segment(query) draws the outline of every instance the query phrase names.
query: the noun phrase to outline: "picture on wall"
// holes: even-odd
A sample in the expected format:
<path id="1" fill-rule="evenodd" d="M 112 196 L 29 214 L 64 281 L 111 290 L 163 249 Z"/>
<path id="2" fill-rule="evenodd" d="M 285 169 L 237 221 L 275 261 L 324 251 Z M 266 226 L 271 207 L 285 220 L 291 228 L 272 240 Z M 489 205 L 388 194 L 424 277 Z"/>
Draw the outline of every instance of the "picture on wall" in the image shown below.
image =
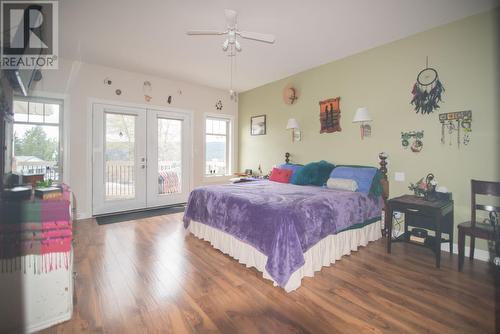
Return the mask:
<path id="1" fill-rule="evenodd" d="M 339 105 L 340 97 L 336 97 L 338 98 L 333 98 L 322 101 L 319 102 L 320 108 L 320 122 L 321 126 L 320 133 L 326 133 L 339 132 L 342 130 L 340 126 L 340 107 Z"/>
<path id="2" fill-rule="evenodd" d="M 251 117 L 251 135 L 265 135 L 266 133 L 266 115 L 258 115 L 260 116 L 255 116 Z"/>

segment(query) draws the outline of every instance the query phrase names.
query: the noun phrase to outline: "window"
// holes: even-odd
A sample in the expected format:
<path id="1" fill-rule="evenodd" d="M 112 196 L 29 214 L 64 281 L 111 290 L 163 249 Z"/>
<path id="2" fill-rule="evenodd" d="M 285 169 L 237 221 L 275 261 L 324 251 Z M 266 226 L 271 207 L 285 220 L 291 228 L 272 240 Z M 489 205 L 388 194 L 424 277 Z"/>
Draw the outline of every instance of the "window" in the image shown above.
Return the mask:
<path id="1" fill-rule="evenodd" d="M 33 98 L 20 98 L 14 98 L 14 145 L 12 166 L 13 172 L 24 175 L 43 174 L 45 180 L 62 181 L 62 168 L 61 164 L 62 160 L 61 150 L 62 116 L 62 101 L 58 100 L 54 100 Z"/>
<path id="2" fill-rule="evenodd" d="M 231 127 L 231 121 L 229 118 L 215 117 L 209 117 L 206 118 L 205 137 L 205 176 L 221 176 L 231 174 L 230 157 Z"/>

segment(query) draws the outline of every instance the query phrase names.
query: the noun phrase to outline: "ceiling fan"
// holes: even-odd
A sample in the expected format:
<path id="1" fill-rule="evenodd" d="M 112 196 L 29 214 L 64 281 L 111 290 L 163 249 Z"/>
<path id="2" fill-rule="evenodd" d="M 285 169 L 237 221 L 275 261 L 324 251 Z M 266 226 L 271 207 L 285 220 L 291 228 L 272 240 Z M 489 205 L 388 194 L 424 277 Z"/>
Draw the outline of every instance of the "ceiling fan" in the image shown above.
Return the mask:
<path id="1" fill-rule="evenodd" d="M 237 23 L 237 12 L 229 9 L 225 9 L 226 25 L 226 30 L 222 31 L 212 30 L 191 30 L 187 31 L 187 35 L 226 35 L 227 37 L 223 43 L 222 46 L 223 51 L 227 51 L 229 49 L 232 53 L 233 48 L 239 52 L 242 50 L 241 46 L 237 38 L 238 37 L 272 44 L 275 40 L 274 36 L 270 34 L 266 34 L 253 32 L 243 31 L 238 30 Z"/>

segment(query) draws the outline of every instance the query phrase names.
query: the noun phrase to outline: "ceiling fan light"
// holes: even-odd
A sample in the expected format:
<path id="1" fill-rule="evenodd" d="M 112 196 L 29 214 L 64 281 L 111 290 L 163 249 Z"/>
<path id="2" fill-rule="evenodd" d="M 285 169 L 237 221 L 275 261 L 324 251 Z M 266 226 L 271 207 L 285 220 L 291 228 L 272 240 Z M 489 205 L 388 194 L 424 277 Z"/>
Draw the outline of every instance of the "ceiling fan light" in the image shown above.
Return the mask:
<path id="1" fill-rule="evenodd" d="M 223 43 L 222 47 L 223 51 L 227 51 L 228 49 L 229 44 L 229 40 L 227 38 Z"/>

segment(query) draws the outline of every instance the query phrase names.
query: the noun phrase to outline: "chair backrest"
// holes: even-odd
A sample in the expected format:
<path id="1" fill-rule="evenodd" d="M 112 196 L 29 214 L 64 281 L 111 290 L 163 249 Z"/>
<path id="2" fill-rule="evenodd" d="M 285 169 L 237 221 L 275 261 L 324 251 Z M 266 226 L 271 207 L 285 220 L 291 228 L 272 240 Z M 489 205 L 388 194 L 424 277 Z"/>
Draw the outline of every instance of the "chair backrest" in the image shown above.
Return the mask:
<path id="1" fill-rule="evenodd" d="M 500 213 L 500 207 L 492 205 L 476 204 L 476 195 L 488 195 L 493 196 L 500 197 L 500 182 L 496 182 L 475 180 L 471 180 L 471 224 L 473 228 L 476 223 L 476 210 L 481 210 L 489 212 L 495 212 Z"/>

